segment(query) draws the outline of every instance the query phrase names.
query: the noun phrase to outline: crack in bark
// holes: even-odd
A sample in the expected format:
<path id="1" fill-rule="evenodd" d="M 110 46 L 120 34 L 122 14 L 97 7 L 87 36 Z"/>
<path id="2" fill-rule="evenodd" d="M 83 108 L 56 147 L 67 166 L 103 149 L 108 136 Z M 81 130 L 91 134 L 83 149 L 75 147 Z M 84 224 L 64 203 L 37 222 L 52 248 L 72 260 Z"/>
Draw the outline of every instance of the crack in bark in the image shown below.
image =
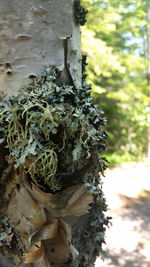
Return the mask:
<path id="1" fill-rule="evenodd" d="M 61 73 L 59 78 L 59 82 L 61 85 L 64 84 L 69 85 L 73 85 L 73 81 L 69 70 L 67 62 L 68 48 L 68 38 L 69 40 L 68 36 L 65 40 L 64 38 L 64 68 Z"/>

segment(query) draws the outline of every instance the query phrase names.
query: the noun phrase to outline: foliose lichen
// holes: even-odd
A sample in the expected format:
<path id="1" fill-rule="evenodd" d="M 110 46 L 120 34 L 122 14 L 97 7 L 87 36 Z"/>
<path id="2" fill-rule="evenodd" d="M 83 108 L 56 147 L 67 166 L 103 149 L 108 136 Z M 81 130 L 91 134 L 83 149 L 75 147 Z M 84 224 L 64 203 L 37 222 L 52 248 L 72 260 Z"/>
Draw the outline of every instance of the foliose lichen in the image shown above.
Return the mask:
<path id="1" fill-rule="evenodd" d="M 90 211 L 90 214 L 89 219 L 84 227 L 80 227 L 75 233 L 73 237 L 73 243 L 80 252 L 79 257 L 74 261 L 70 261 L 70 266 L 73 267 L 93 267 L 95 266 L 94 261 L 95 260 L 97 256 L 101 256 L 102 260 L 103 259 L 107 256 L 102 247 L 103 243 L 105 243 L 105 235 L 106 227 L 108 226 L 110 218 L 109 217 L 105 218 L 104 214 L 99 213 L 97 209 L 95 213 L 95 207 L 94 205 Z"/>
<path id="2" fill-rule="evenodd" d="M 79 0 L 75 0 L 74 3 L 74 11 L 76 22 L 82 26 L 84 26 L 84 24 L 85 24 L 87 20 L 86 19 L 86 15 L 88 12 L 88 10 L 87 10 L 83 7 L 80 5 L 80 1 Z"/>
<path id="3" fill-rule="evenodd" d="M 89 214 L 82 217 L 82 221 L 79 226 L 74 229 L 74 233 L 72 238 L 72 242 L 79 252 L 79 255 L 74 262 L 71 257 L 67 262 L 62 265 L 64 267 L 95 267 L 94 262 L 97 256 L 101 256 L 102 260 L 109 257 L 103 249 L 103 244 L 105 244 L 105 233 L 106 229 L 111 223 L 111 217 L 105 215 L 105 213 L 108 209 L 102 188 L 102 182 L 98 179 L 98 175 L 96 175 L 96 170 L 93 178 L 92 175 L 90 180 L 84 184 L 93 195 L 95 201 L 91 205 L 91 209 L 89 210 Z"/>
<path id="4" fill-rule="evenodd" d="M 104 255 L 102 245 L 105 241 L 105 228 L 109 224 L 110 218 L 105 216 L 105 212 L 107 208 L 106 202 L 102 190 L 102 182 L 98 173 L 103 173 L 107 166 L 107 160 L 101 154 L 105 148 L 107 134 L 104 128 L 106 121 L 102 111 L 98 105 L 94 105 L 89 91 L 91 86 L 86 83 L 86 75 L 85 71 L 86 63 L 86 56 L 83 56 L 82 63 L 82 88 L 78 89 L 70 85 L 64 85 L 59 83 L 59 73 L 57 69 L 53 67 L 47 67 L 39 78 L 35 78 L 32 82 L 22 89 L 18 96 L 13 96 L 9 98 L 1 97 L 0 102 L 0 149 L 4 150 L 5 158 L 9 161 L 13 162 L 15 168 L 23 168 L 26 173 L 28 180 L 33 182 L 44 191 L 54 193 L 62 190 L 77 184 L 83 184 L 93 196 L 94 201 L 92 205 L 85 224 L 74 230 L 72 241 L 74 245 L 80 252 L 79 257 L 74 262 L 71 257 L 63 266 L 75 267 L 94 266 L 93 261 L 98 254 Z M 0 235 L 0 244 L 8 244 L 6 229 Z M 12 232 L 8 224 L 8 235 Z M 5 229 L 2 223 L 1 229 Z M 7 219 L 4 226 L 7 226 Z"/>
<path id="5" fill-rule="evenodd" d="M 76 184 L 83 181 L 88 181 L 95 171 L 99 171 L 103 172 L 106 167 L 105 159 L 99 156 L 100 152 L 105 149 L 105 140 L 107 135 L 103 128 L 106 121 L 100 108 L 92 103 L 90 93 L 87 89 L 85 83 L 82 88 L 77 89 L 72 86 L 64 85 L 61 86 L 57 85 L 57 71 L 55 68 L 47 67 L 42 74 L 40 78 L 36 79 L 30 84 L 24 88 L 18 96 L 13 96 L 8 100 L 3 98 L 0 102 L 0 141 L 3 146 L 7 148 L 9 157 L 13 158 L 15 162 L 15 169 L 23 165 L 28 175 L 38 186 L 47 191 L 55 192 L 70 185 Z"/>
<path id="6" fill-rule="evenodd" d="M 7 247 L 11 247 L 11 242 L 13 233 L 12 232 L 12 228 L 9 226 L 8 219 L 5 215 L 4 217 L 0 217 L 0 247 L 7 246 Z"/>

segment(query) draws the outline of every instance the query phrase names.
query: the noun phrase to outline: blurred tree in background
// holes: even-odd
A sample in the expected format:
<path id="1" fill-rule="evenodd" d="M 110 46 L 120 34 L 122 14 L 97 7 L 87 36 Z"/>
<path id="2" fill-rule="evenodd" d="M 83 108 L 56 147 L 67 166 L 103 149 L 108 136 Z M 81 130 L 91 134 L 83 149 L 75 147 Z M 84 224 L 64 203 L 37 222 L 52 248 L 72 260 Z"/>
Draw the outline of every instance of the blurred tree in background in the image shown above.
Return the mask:
<path id="1" fill-rule="evenodd" d="M 143 155 L 149 154 L 150 115 L 150 25 L 150 15 L 149 0 L 144 1 L 142 0 L 116 0 L 112 1 L 108 0 L 83 0 L 83 4 L 89 11 L 88 20 L 82 32 L 83 53 L 88 55 L 88 81 L 92 83 L 93 87 L 92 93 L 95 102 L 101 105 L 104 111 L 108 121 L 108 129 L 109 136 L 108 153 L 114 152 L 120 154 L 133 156 L 137 158 Z"/>

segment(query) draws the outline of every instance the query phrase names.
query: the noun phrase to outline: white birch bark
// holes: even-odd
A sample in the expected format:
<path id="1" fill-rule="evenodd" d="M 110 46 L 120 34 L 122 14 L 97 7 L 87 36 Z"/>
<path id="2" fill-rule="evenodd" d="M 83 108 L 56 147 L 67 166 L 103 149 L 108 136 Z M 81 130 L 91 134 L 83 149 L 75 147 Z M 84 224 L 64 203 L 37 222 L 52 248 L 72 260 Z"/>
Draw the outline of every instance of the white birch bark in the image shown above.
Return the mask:
<path id="1" fill-rule="evenodd" d="M 63 72 L 64 80 L 67 80 L 69 76 L 76 87 L 81 87 L 81 60 L 80 31 L 79 26 L 75 24 L 73 5 L 73 0 L 32 0 L 28 1 L 22 0 L 1 0 L 0 3 L 0 92 L 4 92 L 9 95 L 16 94 L 20 88 L 22 86 L 28 83 L 29 78 L 31 78 L 40 75 L 46 65 L 53 65 Z"/>

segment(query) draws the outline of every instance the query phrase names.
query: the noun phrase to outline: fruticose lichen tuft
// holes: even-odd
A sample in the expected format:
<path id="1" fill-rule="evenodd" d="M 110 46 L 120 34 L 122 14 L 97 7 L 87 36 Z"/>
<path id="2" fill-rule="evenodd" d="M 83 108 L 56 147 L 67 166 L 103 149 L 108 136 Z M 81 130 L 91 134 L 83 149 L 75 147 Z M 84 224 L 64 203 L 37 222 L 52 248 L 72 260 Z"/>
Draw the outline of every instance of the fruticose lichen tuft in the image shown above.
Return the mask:
<path id="1" fill-rule="evenodd" d="M 57 70 L 48 66 L 42 74 L 40 78 L 36 79 L 22 90 L 18 96 L 13 96 L 8 100 L 4 98 L 0 101 L 0 143 L 7 148 L 7 155 L 15 160 L 15 169 L 22 165 L 29 176 L 36 184 L 44 190 L 50 192 L 55 192 L 64 188 L 70 185 L 85 181 L 93 180 L 93 174 L 99 171 L 103 172 L 106 167 L 105 159 L 99 157 L 99 153 L 105 149 L 105 140 L 107 135 L 103 128 L 106 120 L 102 117 L 103 113 L 98 106 L 94 105 L 89 92 L 84 84 L 83 88 L 77 89 L 72 86 L 64 85 L 61 86 L 57 85 Z"/>
<path id="2" fill-rule="evenodd" d="M 55 193 L 62 194 L 67 189 L 75 185 L 84 186 L 92 198 L 91 208 L 88 215 L 85 215 L 81 218 L 82 224 L 72 227 L 73 233 L 72 243 L 80 252 L 79 256 L 74 262 L 71 257 L 64 263 L 60 266 L 68 267 L 94 266 L 94 260 L 99 253 L 103 255 L 102 245 L 105 241 L 105 228 L 108 226 L 110 218 L 105 216 L 105 211 L 107 211 L 107 207 L 102 188 L 102 183 L 99 174 L 104 172 L 107 166 L 107 160 L 101 156 L 101 152 L 105 149 L 105 145 L 107 134 L 104 129 L 106 121 L 99 106 L 93 104 L 89 89 L 92 87 L 86 83 L 86 75 L 85 71 L 86 63 L 86 56 L 83 56 L 82 63 L 82 88 L 78 89 L 70 85 L 64 85 L 59 83 L 59 73 L 57 69 L 53 67 L 47 67 L 39 78 L 34 78 L 33 81 L 21 90 L 18 96 L 13 96 L 8 99 L 4 96 L 0 98 L 0 148 L 1 152 L 0 163 L 0 179 L 2 186 L 0 192 L 1 199 L 6 187 L 9 182 L 7 197 L 4 200 L 5 205 L 16 186 L 16 192 L 18 192 L 20 178 L 27 180 L 27 185 L 31 185 L 31 181 L 44 191 L 55 196 Z M 22 254 L 22 244 L 19 240 L 19 237 L 12 233 L 6 218 L 0 223 L 0 250 L 4 246 L 9 249 L 11 238 L 15 241 L 15 245 Z M 52 266 L 57 267 L 61 265 L 51 264 Z M 14 182 L 13 177 L 16 179 Z"/>

